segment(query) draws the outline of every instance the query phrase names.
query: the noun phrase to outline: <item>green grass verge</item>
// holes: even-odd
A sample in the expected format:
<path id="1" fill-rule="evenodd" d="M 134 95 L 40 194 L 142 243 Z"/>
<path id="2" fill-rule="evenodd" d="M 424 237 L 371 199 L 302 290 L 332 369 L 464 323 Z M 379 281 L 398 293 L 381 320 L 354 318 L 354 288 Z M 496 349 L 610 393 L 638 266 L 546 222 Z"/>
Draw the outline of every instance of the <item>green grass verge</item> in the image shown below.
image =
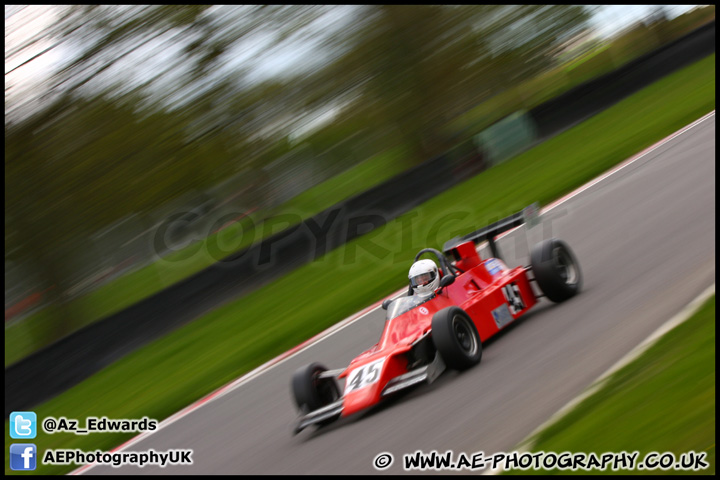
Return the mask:
<path id="1" fill-rule="evenodd" d="M 478 133 L 503 118 L 519 110 L 529 110 L 568 91 L 584 82 L 608 73 L 653 50 L 659 48 L 662 44 L 656 34 L 646 30 L 636 30 L 597 47 L 578 58 L 571 60 L 491 97 L 453 120 L 448 126 L 449 131 L 463 131 Z M 666 38 L 665 42 L 675 39 L 688 32 L 681 29 Z M 714 12 L 711 18 L 708 13 L 707 21 L 714 17 Z"/>
<path id="2" fill-rule="evenodd" d="M 683 453 L 693 451 L 706 454 L 704 461 L 710 465 L 707 469 L 695 471 L 671 470 L 594 470 L 587 473 L 622 474 L 715 474 L 715 295 L 691 318 L 668 333 L 638 358 L 611 376 L 603 387 L 585 400 L 557 422 L 538 434 L 531 452 L 594 452 L 600 456 L 606 452 L 638 452 L 638 462 L 651 452 L 672 452 L 677 462 Z M 578 474 L 586 471 L 554 470 L 511 470 L 507 474 Z"/>
<path id="3" fill-rule="evenodd" d="M 316 187 L 303 192 L 285 203 L 279 211 L 274 213 L 290 213 L 298 215 L 303 218 L 309 217 L 345 199 L 361 193 L 386 180 L 404 171 L 406 164 L 401 159 L 406 156 L 401 148 L 394 148 L 377 155 L 330 179 Z"/>
<path id="4" fill-rule="evenodd" d="M 74 315 L 77 329 L 113 314 L 138 302 L 206 268 L 225 257 L 265 238 L 275 232 L 261 223 L 255 228 L 253 222 L 238 222 L 196 243 L 142 268 L 122 276 L 71 302 L 68 307 Z M 291 199 L 272 211 L 273 215 L 283 215 L 293 219 L 291 226 L 354 195 L 362 192 L 401 172 L 405 164 L 398 159 L 402 156 L 402 149 L 394 148 L 374 156 Z M 56 340 L 51 325 L 54 319 L 51 306 L 5 328 L 5 367 Z"/>
<path id="5" fill-rule="evenodd" d="M 36 408 L 37 418 L 65 416 L 78 419 L 93 415 L 114 418 L 164 418 L 233 379 L 285 351 L 367 305 L 404 286 L 407 269 L 415 253 L 422 247 L 439 247 L 446 239 L 482 226 L 490 220 L 518 211 L 532 202 L 548 203 L 715 108 L 715 55 L 711 56 L 654 84 L 566 132 L 431 199 L 423 205 L 253 293 L 220 308 L 123 358 L 75 387 Z M 36 438 L 39 451 L 49 448 L 111 449 L 132 435 L 77 436 L 57 434 Z M 64 473 L 71 469 L 58 466 L 39 466 L 37 473 Z"/>

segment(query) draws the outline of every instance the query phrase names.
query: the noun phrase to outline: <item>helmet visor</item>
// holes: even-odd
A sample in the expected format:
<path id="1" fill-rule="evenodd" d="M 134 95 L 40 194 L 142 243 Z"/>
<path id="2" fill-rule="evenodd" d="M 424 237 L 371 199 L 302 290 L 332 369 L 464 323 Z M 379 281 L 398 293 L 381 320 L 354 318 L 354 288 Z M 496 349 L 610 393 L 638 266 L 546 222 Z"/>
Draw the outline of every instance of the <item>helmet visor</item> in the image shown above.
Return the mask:
<path id="1" fill-rule="evenodd" d="M 411 286 L 414 288 L 419 286 L 423 286 L 428 284 L 432 282 L 435 278 L 436 274 L 435 272 L 428 272 L 417 275 L 410 279 Z"/>

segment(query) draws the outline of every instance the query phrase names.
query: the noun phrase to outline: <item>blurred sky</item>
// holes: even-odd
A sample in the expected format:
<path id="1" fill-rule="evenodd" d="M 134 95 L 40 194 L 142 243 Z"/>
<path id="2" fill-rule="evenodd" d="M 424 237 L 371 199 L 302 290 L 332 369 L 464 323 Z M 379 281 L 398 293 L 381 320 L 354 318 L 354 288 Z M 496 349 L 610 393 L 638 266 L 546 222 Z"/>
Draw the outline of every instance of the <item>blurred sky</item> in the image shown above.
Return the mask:
<path id="1" fill-rule="evenodd" d="M 659 5 L 599 5 L 591 22 L 600 36 L 607 37 L 639 20 L 643 19 L 653 12 Z M 682 14 L 698 6 L 699 5 L 662 5 L 669 17 L 673 18 Z"/>
<path id="2" fill-rule="evenodd" d="M 27 6 L 5 5 L 5 71 L 6 115 L 9 103 L 13 104 L 22 98 L 30 97 L 28 93 L 46 80 L 50 71 L 59 65 L 67 54 L 63 49 L 71 46 L 52 49 L 36 58 L 31 59 L 51 46 L 50 40 L 42 39 L 45 30 L 52 24 L 56 7 L 36 5 Z M 651 14 L 658 7 L 655 5 L 605 5 L 593 7 L 595 14 L 590 22 L 600 36 L 606 37 Z M 295 67 L 305 61 L 313 52 L 313 43 L 294 43 L 292 47 L 277 48 L 259 57 L 252 67 L 252 79 L 259 80 L 276 75 L 286 69 Z M 698 5 L 664 5 L 665 11 L 671 19 L 697 6 Z M 15 51 L 17 47 L 33 39 L 40 39 L 30 47 L 17 55 Z M 245 48 L 245 52 L 252 51 L 256 52 L 264 46 L 268 39 L 259 39 L 254 47 Z M 338 18 L 332 27 L 340 27 L 346 22 Z M 246 58 L 242 54 L 236 57 L 241 63 Z M 353 7 L 345 7 L 346 12 Z"/>

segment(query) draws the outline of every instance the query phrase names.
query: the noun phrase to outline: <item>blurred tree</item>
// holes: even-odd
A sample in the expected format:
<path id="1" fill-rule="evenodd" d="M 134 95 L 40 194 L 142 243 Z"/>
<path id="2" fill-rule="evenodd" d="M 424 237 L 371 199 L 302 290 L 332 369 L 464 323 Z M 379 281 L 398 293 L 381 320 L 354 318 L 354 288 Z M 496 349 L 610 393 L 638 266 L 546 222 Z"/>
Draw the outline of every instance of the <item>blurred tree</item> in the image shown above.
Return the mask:
<path id="1" fill-rule="evenodd" d="M 182 157 L 175 154 L 182 148 L 181 138 L 168 138 L 166 127 L 177 121 L 176 117 L 156 115 L 140 120 L 130 103 L 117 103 L 101 97 L 92 101 L 64 96 L 20 125 L 6 125 L 5 180 L 6 193 L 5 214 L 11 220 L 6 227 L 12 229 L 22 258 L 31 261 L 50 285 L 57 287 L 52 290 L 57 304 L 61 306 L 66 302 L 65 294 L 76 279 L 71 253 L 86 247 L 90 235 L 126 214 L 168 199 L 168 193 L 175 190 L 193 166 L 163 170 L 156 168 Z M 73 326 L 72 313 L 61 308 L 54 334 L 64 334 Z"/>
<path id="2" fill-rule="evenodd" d="M 59 314 L 52 335 L 56 338 L 71 331 L 75 314 L 64 307 L 68 291 L 78 275 L 70 253 L 88 247 L 90 235 L 133 212 L 146 212 L 188 191 L 209 186 L 237 170 L 238 162 L 232 161 L 231 150 L 235 153 L 244 146 L 255 146 L 252 129 L 262 130 L 261 122 L 236 128 L 227 118 L 234 113 L 223 107 L 226 99 L 248 86 L 242 82 L 243 69 L 236 70 L 232 76 L 209 78 L 211 70 L 221 64 L 221 57 L 233 46 L 263 28 L 281 26 L 275 33 L 288 36 L 316 17 L 312 7 L 243 6 L 226 15 L 209 6 L 92 6 L 57 6 L 57 21 L 43 32 L 6 52 L 6 61 L 29 50 L 41 40 L 51 45 L 17 67 L 63 45 L 69 58 L 47 83 L 41 110 L 31 110 L 8 94 L 10 87 L 6 84 L 6 239 L 10 230 L 16 247 L 14 255 L 34 265 L 46 282 L 57 287 L 52 290 Z M 183 55 L 171 60 L 168 67 L 146 72 L 142 85 L 123 75 L 125 68 L 134 66 L 129 60 L 180 47 Z M 154 97 L 147 96 L 171 71 L 177 80 L 166 94 Z M 261 88 L 249 91 L 256 108 L 267 92 Z"/>
<path id="3" fill-rule="evenodd" d="M 73 279 L 72 250 L 85 247 L 90 235 L 133 212 L 146 212 L 190 190 L 204 188 L 245 168 L 260 168 L 294 148 L 287 140 L 289 133 L 310 123 L 319 112 L 338 111 L 336 121 L 310 136 L 311 151 L 321 157 L 329 151 L 342 161 L 375 132 L 384 132 L 384 146 L 401 143 L 410 148 L 412 163 L 424 160 L 450 147 L 441 129 L 448 120 L 481 99 L 546 67 L 552 61 L 547 54 L 559 40 L 582 28 L 589 14 L 583 7 L 553 6 L 363 6 L 352 9 L 353 22 L 322 37 L 320 59 L 313 59 L 295 74 L 251 84 L 249 62 L 233 63 L 234 53 L 244 51 L 248 60 L 280 45 L 312 39 L 324 32 L 341 7 L 311 6 L 240 6 L 236 7 L 144 5 L 114 6 L 75 6 L 58 7 L 57 21 L 42 33 L 6 53 L 6 60 L 34 46 L 40 37 L 51 42 L 39 55 L 62 46 L 69 57 L 48 83 L 42 109 L 15 115 L 6 85 L 6 231 L 12 229 L 19 255 L 34 263 L 54 289 L 59 306 Z M 57 323 L 57 336 L 72 330 L 73 313 L 65 311 Z M 332 148 L 345 138 L 353 138 L 342 148 Z"/>
<path id="4" fill-rule="evenodd" d="M 346 36 L 339 38 L 341 55 L 329 66 L 305 78 L 302 84 L 307 107 L 315 107 L 345 98 L 350 108 L 373 120 L 374 128 L 383 129 L 399 141 L 407 144 L 414 154 L 411 163 L 425 160 L 446 150 L 450 141 L 442 132 L 442 126 L 449 120 L 493 92 L 512 86 L 552 64 L 551 53 L 556 44 L 586 27 L 591 12 L 583 6 L 421 6 L 368 6 L 359 9 L 355 26 Z"/>

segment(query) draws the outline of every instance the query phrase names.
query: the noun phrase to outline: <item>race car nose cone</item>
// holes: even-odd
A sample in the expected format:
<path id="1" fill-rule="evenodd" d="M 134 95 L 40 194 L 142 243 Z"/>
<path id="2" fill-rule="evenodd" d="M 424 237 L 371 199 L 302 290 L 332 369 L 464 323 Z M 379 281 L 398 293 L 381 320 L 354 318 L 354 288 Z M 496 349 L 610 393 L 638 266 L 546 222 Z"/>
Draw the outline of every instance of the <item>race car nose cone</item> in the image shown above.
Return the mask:
<path id="1" fill-rule="evenodd" d="M 378 385 L 376 384 L 365 387 L 359 390 L 348 393 L 344 398 L 344 407 L 342 416 L 347 416 L 369 407 L 375 404 L 379 401 L 379 392 Z"/>

